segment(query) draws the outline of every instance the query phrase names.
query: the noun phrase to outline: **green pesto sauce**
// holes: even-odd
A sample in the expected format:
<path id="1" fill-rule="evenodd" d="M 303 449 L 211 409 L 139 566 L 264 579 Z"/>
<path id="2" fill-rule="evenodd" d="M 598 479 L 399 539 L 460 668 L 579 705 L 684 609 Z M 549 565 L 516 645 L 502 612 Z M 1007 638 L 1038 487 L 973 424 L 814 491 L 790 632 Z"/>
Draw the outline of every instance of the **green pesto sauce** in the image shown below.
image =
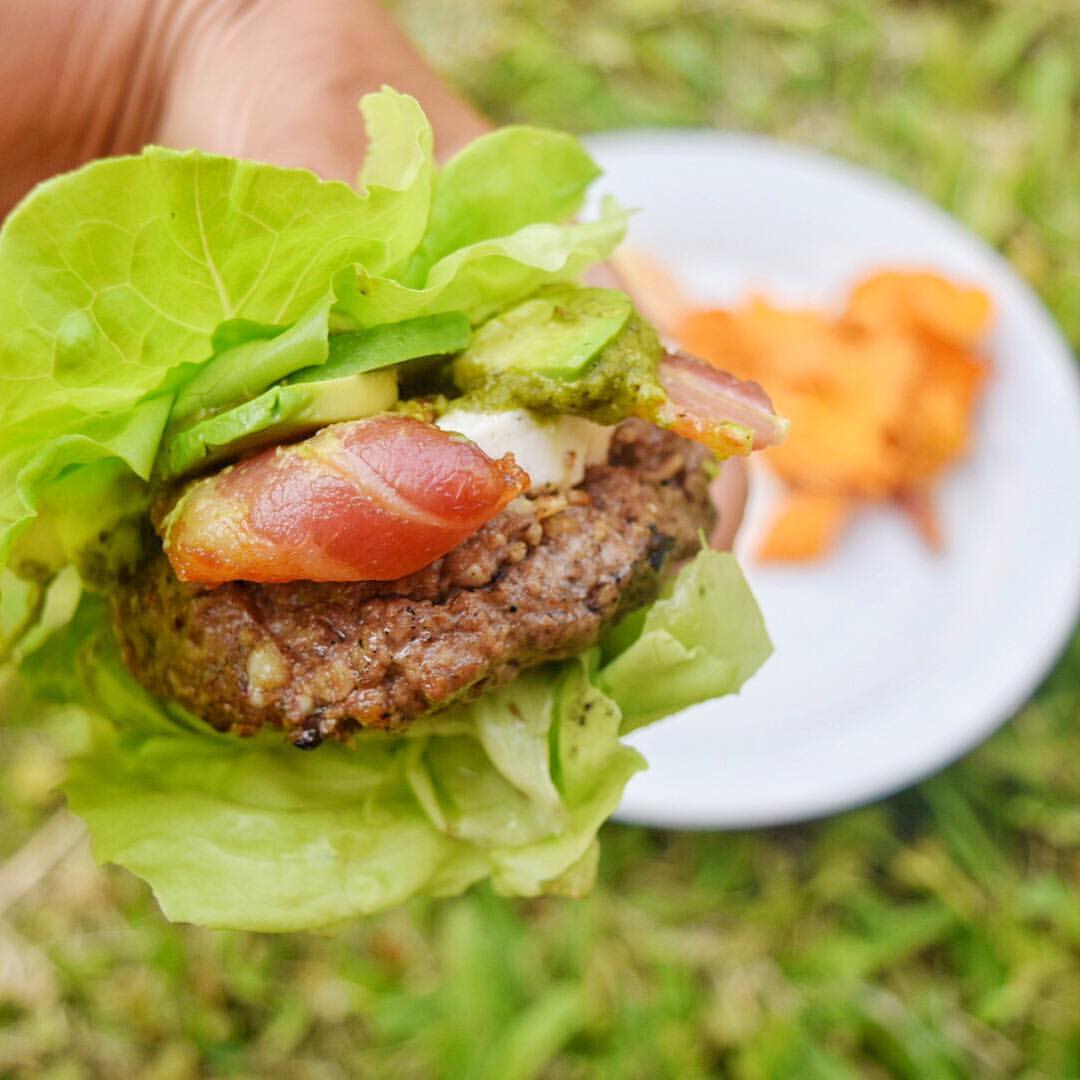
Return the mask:
<path id="1" fill-rule="evenodd" d="M 630 317 L 625 326 L 596 357 L 578 378 L 571 380 L 533 370 L 504 370 L 489 373 L 473 365 L 455 364 L 453 373 L 456 384 L 465 396 L 460 402 L 461 406 L 481 411 L 495 411 L 524 408 L 543 415 L 573 414 L 608 426 L 631 416 L 652 417 L 667 398 L 657 375 L 663 350 L 659 338 L 651 326 L 635 313 Z"/>

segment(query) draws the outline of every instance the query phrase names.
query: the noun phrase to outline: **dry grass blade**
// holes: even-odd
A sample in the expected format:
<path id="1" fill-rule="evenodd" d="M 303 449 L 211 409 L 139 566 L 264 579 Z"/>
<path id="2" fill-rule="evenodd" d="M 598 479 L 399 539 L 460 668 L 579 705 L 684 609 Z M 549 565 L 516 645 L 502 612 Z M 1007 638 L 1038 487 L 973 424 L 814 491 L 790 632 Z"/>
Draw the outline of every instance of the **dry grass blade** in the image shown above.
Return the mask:
<path id="1" fill-rule="evenodd" d="M 65 809 L 59 809 L 33 833 L 23 845 L 0 865 L 0 917 L 5 914 L 22 899 L 31 893 L 53 869 L 85 836 L 85 825 Z"/>

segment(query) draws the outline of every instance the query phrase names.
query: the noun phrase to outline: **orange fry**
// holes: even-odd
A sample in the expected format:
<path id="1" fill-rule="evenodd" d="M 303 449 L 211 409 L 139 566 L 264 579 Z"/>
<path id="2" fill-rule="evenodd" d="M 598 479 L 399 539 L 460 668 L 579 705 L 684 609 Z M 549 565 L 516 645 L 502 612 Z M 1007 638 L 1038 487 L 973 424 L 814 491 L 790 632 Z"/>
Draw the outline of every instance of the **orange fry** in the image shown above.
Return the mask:
<path id="1" fill-rule="evenodd" d="M 866 278 L 852 289 L 847 312 L 848 318 L 859 324 L 872 327 L 892 324 L 904 329 L 921 331 L 957 345 L 971 347 L 987 332 L 992 316 L 992 303 L 989 296 L 981 289 L 959 285 L 936 273 L 885 271 Z"/>
<path id="2" fill-rule="evenodd" d="M 754 355 L 750 344 L 745 338 L 740 319 L 733 313 L 723 309 L 694 311 L 676 324 L 676 337 L 688 352 L 742 377 L 747 365 L 753 365 Z"/>
<path id="3" fill-rule="evenodd" d="M 851 502 L 843 496 L 792 492 L 787 497 L 757 553 L 761 561 L 809 561 L 822 555 L 834 546 L 841 530 L 851 511 Z"/>
<path id="4" fill-rule="evenodd" d="M 776 406 L 791 420 L 791 433 L 786 443 L 767 454 L 766 461 L 790 485 L 806 490 L 838 492 L 854 496 L 886 498 L 896 485 L 898 469 L 894 432 L 900 427 L 918 375 L 918 356 L 906 339 L 891 335 L 855 343 L 829 338 L 813 361 L 818 370 L 814 379 L 802 374 L 810 367 L 804 362 L 786 390 L 781 390 L 766 378 L 763 383 L 773 389 Z"/>
<path id="5" fill-rule="evenodd" d="M 691 352 L 743 378 L 761 382 L 791 426 L 786 442 L 763 453 L 763 458 L 788 488 L 788 499 L 759 554 L 762 559 L 808 559 L 828 549 L 855 501 L 892 501 L 902 507 L 931 548 L 942 544 L 930 492 L 939 471 L 968 450 L 973 411 L 990 368 L 976 352 L 990 325 L 993 304 L 986 292 L 926 271 L 883 270 L 854 285 L 844 314 L 837 318 L 824 311 L 783 308 L 758 295 L 736 308 L 688 312 L 677 329 L 680 341 Z"/>
<path id="6" fill-rule="evenodd" d="M 934 474 L 967 450 L 972 409 L 988 372 L 988 365 L 961 349 L 938 342 L 925 352 L 925 367 L 919 383 L 918 407 L 899 434 L 899 459 L 903 467 L 902 482 L 916 486 L 920 479 Z"/>

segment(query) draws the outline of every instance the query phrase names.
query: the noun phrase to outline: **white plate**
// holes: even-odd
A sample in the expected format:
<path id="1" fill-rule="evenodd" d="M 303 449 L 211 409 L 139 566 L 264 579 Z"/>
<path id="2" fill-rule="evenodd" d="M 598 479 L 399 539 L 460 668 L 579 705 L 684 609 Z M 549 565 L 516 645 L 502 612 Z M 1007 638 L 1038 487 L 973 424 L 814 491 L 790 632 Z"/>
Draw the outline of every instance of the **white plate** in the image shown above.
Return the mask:
<path id="1" fill-rule="evenodd" d="M 696 300 L 729 302 L 756 288 L 784 300 L 838 305 L 854 277 L 880 266 L 933 267 L 984 286 L 1000 310 L 990 347 L 995 371 L 978 418 L 973 455 L 946 476 L 938 502 L 948 546 L 942 555 L 931 554 L 900 515 L 886 509 L 861 513 L 832 557 L 806 568 L 755 567 L 748 554 L 773 495 L 767 477 L 756 485 L 739 551 L 771 632 L 776 652 L 740 695 L 693 708 L 632 737 L 651 765 L 631 782 L 617 817 L 624 821 L 679 827 L 744 827 L 787 822 L 826 814 L 901 789 L 974 747 L 1021 706 L 1064 647 L 1080 606 L 1080 392 L 1073 356 L 1044 308 L 1006 262 L 934 205 L 877 175 L 802 148 L 758 137 L 693 131 L 601 135 L 589 141 L 606 174 L 602 186 L 641 211 L 633 220 L 630 242 L 664 259 Z"/>

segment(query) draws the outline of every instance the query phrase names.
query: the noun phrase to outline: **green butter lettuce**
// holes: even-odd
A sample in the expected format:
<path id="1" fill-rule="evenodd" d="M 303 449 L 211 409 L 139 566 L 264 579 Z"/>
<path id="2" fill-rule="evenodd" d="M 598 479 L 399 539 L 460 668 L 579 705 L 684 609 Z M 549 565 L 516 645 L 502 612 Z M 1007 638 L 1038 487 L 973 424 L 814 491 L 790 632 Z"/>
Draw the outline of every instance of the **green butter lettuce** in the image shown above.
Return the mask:
<path id="1" fill-rule="evenodd" d="M 705 553 L 682 572 L 658 601 L 626 618 L 605 643 L 604 664 L 596 679 L 598 687 L 623 705 L 623 731 L 633 730 L 700 701 L 737 691 L 772 652 L 762 615 L 734 557 Z"/>
<path id="2" fill-rule="evenodd" d="M 428 232 L 412 257 L 402 280 L 413 286 L 422 285 L 437 262 L 453 252 L 487 240 L 504 237 L 541 221 L 559 225 L 579 210 L 588 187 L 601 173 L 577 139 L 567 134 L 539 131 L 532 127 L 509 126 L 476 139 L 456 155 L 436 177 Z"/>
<path id="3" fill-rule="evenodd" d="M 325 927 L 401 903 L 413 895 L 451 895 L 486 877 L 501 893 L 530 896 L 547 892 L 580 895 L 593 883 L 597 830 L 616 808 L 627 780 L 644 765 L 638 753 L 619 741 L 628 730 L 648 720 L 740 687 L 769 653 L 768 639 L 745 581 L 731 555 L 703 550 L 642 618 L 630 617 L 599 647 L 578 658 L 526 672 L 508 686 L 414 723 L 403 735 L 361 734 L 352 748 L 329 744 L 304 754 L 269 733 L 247 740 L 215 733 L 196 719 L 159 702 L 137 685 L 121 663 L 99 599 L 85 597 L 74 620 L 24 662 L 24 677 L 51 697 L 73 692 L 94 716 L 92 750 L 74 762 L 65 788 L 72 808 L 88 821 L 97 858 L 118 863 L 149 881 L 168 918 L 211 926 L 280 931 Z"/>
<path id="4" fill-rule="evenodd" d="M 544 223 L 528 225 L 507 236 L 481 240 L 458 249 L 436 262 L 419 285 L 410 286 L 392 277 L 375 274 L 362 267 L 342 271 L 334 278 L 338 310 L 366 325 L 452 310 L 466 311 L 474 323 L 482 322 L 513 301 L 524 298 L 546 283 L 575 280 L 588 268 L 608 256 L 625 235 L 628 214 L 610 197 L 603 202 L 597 221 L 561 225 Z"/>
<path id="5" fill-rule="evenodd" d="M 205 360 L 213 330 L 227 319 L 288 325 L 326 292 L 330 277 L 354 261 L 374 273 L 384 273 L 410 243 L 420 242 L 430 197 L 430 176 L 418 168 L 416 157 L 430 157 L 430 128 L 415 102 L 390 94 L 391 100 L 407 102 L 415 148 L 397 159 L 398 179 L 380 151 L 381 126 L 375 126 L 368 171 L 376 170 L 383 182 L 362 195 L 343 183 L 322 181 L 306 170 L 285 169 L 201 153 L 150 147 L 140 155 L 99 161 L 41 184 L 5 221 L 0 248 L 0 423 L 8 424 L 48 409 L 76 404 L 86 413 L 130 407 L 161 382 L 163 374 L 180 362 Z M 411 225 L 403 244 L 391 242 L 404 221 Z M 368 104 L 367 115 L 382 115 Z"/>
<path id="6" fill-rule="evenodd" d="M 456 311 L 474 324 L 547 282 L 571 279 L 610 253 L 625 231 L 625 213 L 610 201 L 596 222 L 568 224 L 598 170 L 574 139 L 555 132 L 520 127 L 479 140 L 440 171 L 433 160 L 431 128 L 416 100 L 385 88 L 361 102 L 370 144 L 357 189 L 306 172 L 201 153 L 149 148 L 139 155 L 99 161 L 40 185 L 5 221 L 0 239 L 0 566 L 46 576 L 68 562 L 83 562 L 77 518 L 53 487 L 77 471 L 103 514 L 119 526 L 133 511 L 130 484 L 151 479 L 167 434 L 192 421 L 244 403 L 295 372 L 327 361 L 330 334 Z M 482 196 L 471 188 L 488 169 Z"/>

